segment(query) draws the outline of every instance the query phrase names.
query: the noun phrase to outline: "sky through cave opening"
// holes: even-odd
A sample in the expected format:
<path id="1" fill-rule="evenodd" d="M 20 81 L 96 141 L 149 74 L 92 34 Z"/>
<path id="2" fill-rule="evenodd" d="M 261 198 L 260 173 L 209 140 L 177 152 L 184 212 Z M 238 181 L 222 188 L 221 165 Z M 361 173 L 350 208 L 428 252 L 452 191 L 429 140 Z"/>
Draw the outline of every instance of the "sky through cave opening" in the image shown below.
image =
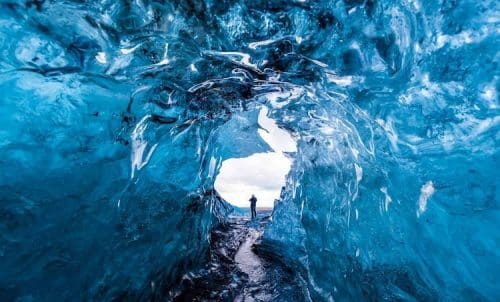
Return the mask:
<path id="1" fill-rule="evenodd" d="M 280 193 L 282 188 L 285 184 L 286 176 L 290 170 L 293 160 L 291 156 L 296 150 L 296 143 L 290 133 L 279 127 L 275 121 L 268 116 L 268 108 L 264 106 L 260 108 L 258 116 L 258 135 L 267 143 L 272 152 L 266 152 L 254 153 L 247 157 L 233 158 L 226 159 L 222 163 L 214 184 L 215 188 L 224 199 L 235 206 L 244 208 L 249 207 L 249 198 L 253 193 L 258 198 L 257 208 L 273 208 L 275 200 L 279 199 Z"/>

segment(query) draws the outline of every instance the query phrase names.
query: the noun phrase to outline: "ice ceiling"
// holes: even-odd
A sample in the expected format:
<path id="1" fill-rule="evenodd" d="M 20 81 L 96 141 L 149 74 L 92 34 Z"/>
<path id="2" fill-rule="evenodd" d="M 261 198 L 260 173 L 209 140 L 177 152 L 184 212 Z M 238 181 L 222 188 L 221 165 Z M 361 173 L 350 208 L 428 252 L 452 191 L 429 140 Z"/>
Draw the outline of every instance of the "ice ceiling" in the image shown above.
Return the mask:
<path id="1" fill-rule="evenodd" d="M 264 231 L 263 244 L 302 277 L 313 301 L 401 300 L 494 301 L 500 298 L 498 283 L 500 228 L 498 168 L 499 116 L 498 83 L 499 1 L 392 1 L 388 0 L 298 1 L 267 0 L 263 1 L 50 0 L 46 1 L 0 1 L 0 294 L 0 301 L 59 301 L 81 296 L 83 300 L 162 300 L 185 273 L 204 265 L 211 227 L 223 222 L 231 207 L 220 199 L 213 186 L 218 176 L 227 172 L 225 162 L 277 151 L 266 140 L 268 133 L 259 128 L 259 112 L 266 107 L 266 116 L 292 136 L 297 148 L 272 220 Z"/>

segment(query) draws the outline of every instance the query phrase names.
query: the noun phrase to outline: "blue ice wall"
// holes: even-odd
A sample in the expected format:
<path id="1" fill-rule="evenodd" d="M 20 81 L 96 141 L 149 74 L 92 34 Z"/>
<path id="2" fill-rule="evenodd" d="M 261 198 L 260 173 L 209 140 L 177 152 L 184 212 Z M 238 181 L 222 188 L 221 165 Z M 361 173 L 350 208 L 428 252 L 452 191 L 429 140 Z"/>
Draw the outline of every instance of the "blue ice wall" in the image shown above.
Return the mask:
<path id="1" fill-rule="evenodd" d="M 496 170 L 499 165 L 498 136 L 500 123 L 498 103 L 498 4 L 486 1 L 436 2 L 428 1 L 396 2 L 352 1 L 331 4 L 328 29 L 317 35 L 318 45 L 307 55 L 336 69 L 336 75 L 327 74 L 320 81 L 304 86 L 273 115 L 299 136 L 296 161 L 283 194 L 283 201 L 276 207 L 272 222 L 264 235 L 267 246 L 282 246 L 279 254 L 298 267 L 309 283 L 313 299 L 333 301 L 388 300 L 494 301 L 500 298 L 500 289 L 496 280 L 499 266 L 499 184 Z M 313 24 L 308 18 L 301 24 Z"/>
<path id="2" fill-rule="evenodd" d="M 11 301 L 17 298 L 53 301 L 78 299 L 113 300 L 125 295 L 133 299 L 142 299 L 161 294 L 164 288 L 186 271 L 204 262 L 210 227 L 225 215 L 224 205 L 210 190 L 211 183 L 203 181 L 208 173 L 208 165 L 203 164 L 203 157 L 212 151 L 198 149 L 206 139 L 198 124 L 180 134 L 173 126 L 154 128 L 158 123 L 148 114 L 131 129 L 122 119 L 128 100 L 126 87 L 111 81 L 73 75 L 64 75 L 48 78 L 32 72 L 3 73 L 0 86 L 2 107 L 1 160 L 1 197 L 0 249 L 1 253 L 0 296 L 2 301 Z M 176 132 L 175 138 L 168 135 L 168 131 Z"/>
<path id="3" fill-rule="evenodd" d="M 270 108 L 270 115 L 297 138 L 298 150 L 282 198 L 264 235 L 264 243 L 302 274 L 314 301 L 384 300 L 498 300 L 499 241 L 498 140 L 498 37 L 499 9 L 496 1 L 180 1 L 0 1 L 0 248 L 0 300 L 97 300 L 144 299 L 166 297 L 173 283 L 187 271 L 202 264 L 210 228 L 223 218 L 227 209 L 211 189 L 221 160 L 267 149 L 254 135 L 255 119 L 250 110 L 262 103 Z M 233 150 L 233 139 L 243 130 L 253 139 L 244 149 Z"/>
<path id="4" fill-rule="evenodd" d="M 156 64 L 162 61 L 169 42 L 171 54 L 181 47 L 187 61 L 177 60 L 176 64 L 189 66 L 187 43 L 145 27 L 147 12 L 140 7 L 128 7 L 122 2 L 111 3 L 46 2 L 40 7 L 4 2 L 0 3 L 0 43 L 2 51 L 0 62 L 0 164 L 0 301 L 62 301 L 91 300 L 104 301 L 124 299 L 141 300 L 167 296 L 172 284 L 186 272 L 204 264 L 210 228 L 223 219 L 229 209 L 212 190 L 215 164 L 210 165 L 212 129 L 222 122 L 220 117 L 204 118 L 213 104 L 206 102 L 199 106 L 191 106 L 182 99 L 186 91 L 173 95 L 177 84 L 164 77 L 171 77 L 183 82 L 181 66 L 172 73 L 169 65 Z M 138 12 L 137 20 L 127 9 Z"/>

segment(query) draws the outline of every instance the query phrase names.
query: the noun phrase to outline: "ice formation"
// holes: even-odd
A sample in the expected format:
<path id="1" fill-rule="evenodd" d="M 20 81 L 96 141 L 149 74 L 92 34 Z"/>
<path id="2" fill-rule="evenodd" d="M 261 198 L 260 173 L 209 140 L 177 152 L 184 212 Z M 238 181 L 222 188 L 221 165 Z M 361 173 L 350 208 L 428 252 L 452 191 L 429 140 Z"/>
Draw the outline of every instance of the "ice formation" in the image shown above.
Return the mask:
<path id="1" fill-rule="evenodd" d="M 231 211 L 212 188 L 223 160 L 270 150 L 258 135 L 253 111 L 263 105 L 270 107 L 268 115 L 296 138 L 297 151 L 278 204 L 263 236 L 262 245 L 295 269 L 307 285 L 313 301 L 407 300 L 432 301 L 499 301 L 500 226 L 498 168 L 499 164 L 499 142 L 498 57 L 500 10 L 498 1 L 403 1 L 377 0 L 311 1 L 94 0 L 90 1 L 0 1 L 0 293 L 0 301 L 121 300 L 146 300 L 165 297 L 172 285 L 204 262 L 210 229 Z M 242 148 L 232 148 L 233 140 L 244 130 L 252 139 Z"/>

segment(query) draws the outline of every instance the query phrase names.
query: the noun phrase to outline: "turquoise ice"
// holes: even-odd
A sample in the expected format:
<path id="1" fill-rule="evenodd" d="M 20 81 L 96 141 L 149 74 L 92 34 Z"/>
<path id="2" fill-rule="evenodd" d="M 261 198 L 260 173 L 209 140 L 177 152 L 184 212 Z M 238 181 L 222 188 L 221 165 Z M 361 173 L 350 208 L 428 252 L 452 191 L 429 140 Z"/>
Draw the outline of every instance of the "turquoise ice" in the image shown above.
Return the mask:
<path id="1" fill-rule="evenodd" d="M 4 301 L 147 300 L 165 298 L 173 286 L 205 264 L 211 229 L 224 221 L 232 209 L 213 189 L 223 161 L 272 151 L 259 134 L 256 111 L 268 107 L 267 116 L 296 140 L 296 150 L 289 155 L 293 162 L 271 220 L 264 231 L 262 245 L 290 265 L 306 284 L 313 301 L 403 300 L 408 301 L 499 301 L 498 273 L 500 269 L 499 138 L 499 36 L 500 10 L 498 1 L 393 1 L 387 0 L 301 1 L 262 0 L 248 1 L 137 0 L 0 1 L 0 300 Z M 236 139 L 245 132 L 245 143 Z"/>

